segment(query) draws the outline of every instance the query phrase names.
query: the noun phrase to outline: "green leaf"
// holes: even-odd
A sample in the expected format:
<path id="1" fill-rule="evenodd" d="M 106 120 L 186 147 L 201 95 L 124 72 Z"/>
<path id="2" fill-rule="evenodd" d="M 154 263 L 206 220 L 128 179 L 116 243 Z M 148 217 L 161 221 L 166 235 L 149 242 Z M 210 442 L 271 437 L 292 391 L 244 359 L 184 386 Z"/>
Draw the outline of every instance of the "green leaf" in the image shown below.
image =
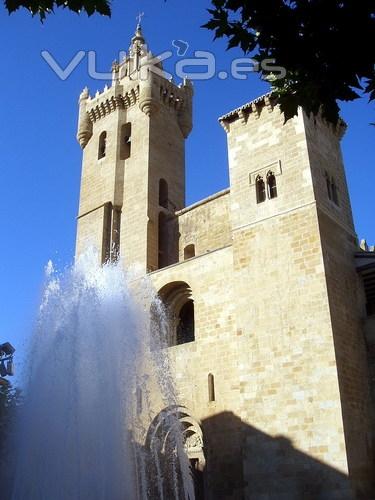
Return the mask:
<path id="1" fill-rule="evenodd" d="M 85 11 L 89 17 L 95 13 L 110 17 L 111 11 L 110 0 L 5 0 L 5 6 L 9 13 L 13 13 L 20 8 L 26 8 L 33 16 L 38 15 L 43 22 L 47 15 L 53 13 L 56 8 L 64 8 L 76 13 Z"/>
<path id="2" fill-rule="evenodd" d="M 353 101 L 360 97 L 358 90 L 362 90 L 365 81 L 364 92 L 368 94 L 370 102 L 375 100 L 375 52 L 368 40 L 375 39 L 375 22 L 374 1 L 355 2 L 347 0 L 337 1 L 305 0 L 212 0 L 209 12 L 210 18 L 204 27 L 213 31 L 216 38 L 225 37 L 228 41 L 227 49 L 239 47 L 245 52 L 251 52 L 253 57 L 260 62 L 265 58 L 274 59 L 274 65 L 287 69 L 287 77 L 280 80 L 272 80 L 272 88 L 278 93 L 282 110 L 286 121 L 295 115 L 299 106 L 303 107 L 307 113 L 315 115 L 321 112 L 325 119 L 335 124 L 339 115 L 338 100 Z M 271 73 L 262 69 L 260 75 L 262 79 L 267 79 Z"/>

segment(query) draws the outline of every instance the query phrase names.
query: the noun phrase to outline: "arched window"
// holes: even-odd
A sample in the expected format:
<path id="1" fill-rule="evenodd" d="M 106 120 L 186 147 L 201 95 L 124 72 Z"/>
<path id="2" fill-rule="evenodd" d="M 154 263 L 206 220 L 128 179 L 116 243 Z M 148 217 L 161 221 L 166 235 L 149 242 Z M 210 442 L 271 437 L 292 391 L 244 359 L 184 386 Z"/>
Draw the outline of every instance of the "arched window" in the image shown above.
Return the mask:
<path id="1" fill-rule="evenodd" d="M 129 158 L 131 154 L 131 123 L 127 123 L 122 125 L 121 129 L 120 146 L 120 157 L 123 161 Z"/>
<path id="2" fill-rule="evenodd" d="M 184 282 L 173 282 L 166 285 L 159 291 L 158 298 L 160 302 L 156 301 L 155 306 L 151 309 L 151 313 L 155 315 L 157 311 L 161 312 L 160 319 L 153 317 L 154 337 L 162 337 L 156 341 L 156 345 L 165 346 L 173 346 L 195 341 L 195 318 L 194 303 L 191 290 L 188 284 Z M 155 329 L 159 328 L 159 334 Z M 161 303 L 162 307 L 157 304 Z"/>
<path id="3" fill-rule="evenodd" d="M 158 268 L 160 269 L 167 266 L 169 262 L 169 257 L 168 252 L 169 246 L 168 223 L 167 216 L 162 212 L 160 212 L 158 222 Z"/>
<path id="4" fill-rule="evenodd" d="M 104 158 L 106 155 L 106 147 L 107 137 L 107 133 L 108 132 L 104 131 L 100 134 L 99 138 L 98 155 L 98 159 Z"/>
<path id="5" fill-rule="evenodd" d="M 215 394 L 214 375 L 211 373 L 209 373 L 208 376 L 208 398 L 209 402 L 211 402 L 215 401 Z"/>
<path id="6" fill-rule="evenodd" d="M 266 194 L 265 183 L 262 177 L 261 176 L 257 176 L 256 181 L 256 196 L 257 202 L 258 204 L 264 202 L 266 199 Z"/>
<path id="7" fill-rule="evenodd" d="M 276 178 L 273 172 L 269 171 L 267 175 L 267 183 L 268 195 L 269 199 L 272 199 L 277 197 L 277 189 Z"/>
<path id="8" fill-rule="evenodd" d="M 194 327 L 194 304 L 192 300 L 188 300 L 181 308 L 178 315 L 177 319 L 176 338 L 176 344 L 178 345 L 194 341 L 195 340 Z"/>
<path id="9" fill-rule="evenodd" d="M 184 249 L 184 260 L 190 259 L 191 258 L 195 256 L 195 245 L 193 244 L 188 244 Z"/>
<path id="10" fill-rule="evenodd" d="M 165 179 L 160 179 L 159 184 L 159 206 L 163 207 L 167 209 L 168 209 L 168 185 Z"/>

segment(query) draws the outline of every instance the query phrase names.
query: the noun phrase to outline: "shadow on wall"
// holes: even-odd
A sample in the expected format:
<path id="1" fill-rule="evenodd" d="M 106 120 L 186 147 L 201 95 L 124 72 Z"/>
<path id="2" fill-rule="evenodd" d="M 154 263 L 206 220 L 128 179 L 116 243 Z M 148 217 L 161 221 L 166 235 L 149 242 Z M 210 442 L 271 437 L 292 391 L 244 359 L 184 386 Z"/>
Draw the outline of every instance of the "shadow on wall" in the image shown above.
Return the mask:
<path id="1" fill-rule="evenodd" d="M 292 442 L 283 436 L 272 437 L 251 426 L 244 424 L 241 419 L 231 412 L 223 412 L 202 421 L 202 426 L 206 459 L 206 468 L 204 474 L 204 500 L 315 500 L 354 499 L 371 500 L 375 498 L 374 491 L 359 492 L 355 495 L 352 491 L 348 477 L 330 466 L 315 459 L 294 448 Z"/>

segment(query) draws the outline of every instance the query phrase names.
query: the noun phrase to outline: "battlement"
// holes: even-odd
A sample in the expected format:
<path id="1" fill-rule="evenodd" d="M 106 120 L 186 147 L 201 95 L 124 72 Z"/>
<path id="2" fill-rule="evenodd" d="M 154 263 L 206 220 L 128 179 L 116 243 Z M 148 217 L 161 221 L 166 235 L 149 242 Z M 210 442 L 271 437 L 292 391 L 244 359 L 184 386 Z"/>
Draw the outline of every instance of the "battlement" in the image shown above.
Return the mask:
<path id="1" fill-rule="evenodd" d="M 140 90 L 139 85 L 135 85 L 133 88 L 125 92 L 120 88 L 113 87 L 104 89 L 102 93 L 97 92 L 94 98 L 90 97 L 87 98 L 86 111 L 92 123 L 94 123 L 104 117 L 118 109 L 125 109 L 134 105 L 139 99 Z"/>
<path id="2" fill-rule="evenodd" d="M 105 85 L 103 91 L 97 91 L 94 96 L 90 96 L 88 88 L 84 89 L 79 98 L 79 120 L 77 138 L 82 148 L 84 149 L 93 135 L 93 125 L 100 120 L 117 110 L 126 110 L 138 103 L 140 110 L 148 116 L 157 112 L 161 109 L 173 110 L 182 134 L 185 139 L 192 129 L 192 104 L 193 88 L 191 82 L 187 80 L 178 85 L 164 76 L 162 65 L 158 58 L 154 57 L 148 49 L 143 36 L 140 25 L 138 25 L 128 53 L 120 64 L 116 60 L 112 66 L 112 86 Z"/>
<path id="3" fill-rule="evenodd" d="M 134 105 L 139 101 L 140 93 L 140 86 L 138 82 L 134 82 L 132 87 L 125 90 L 124 86 L 120 85 L 109 87 L 106 85 L 102 91 L 97 91 L 94 96 L 87 94 L 86 101 L 86 110 L 92 123 L 94 123 L 117 109 L 126 109 Z M 179 112 L 183 110 L 187 106 L 186 91 L 186 87 L 182 84 L 176 85 L 173 83 L 156 76 L 159 81 L 159 89 L 160 103 Z"/>
<path id="4" fill-rule="evenodd" d="M 260 108 L 264 106 L 268 106 L 270 111 L 274 100 L 272 96 L 272 92 L 269 92 L 254 99 L 235 109 L 220 117 L 219 118 L 219 122 L 223 121 L 230 120 L 234 118 L 241 117 L 242 113 L 246 111 L 248 113 L 256 111 Z"/>
<path id="5" fill-rule="evenodd" d="M 278 104 L 277 99 L 272 92 L 269 92 L 252 100 L 220 117 L 218 120 L 226 132 L 229 133 L 230 129 L 230 124 L 238 120 L 245 125 L 251 117 L 255 119 L 259 119 L 264 108 L 271 113 L 276 108 L 278 108 Z M 337 125 L 333 125 L 325 120 L 320 115 L 314 118 L 314 120 L 320 120 L 324 122 L 326 126 L 332 130 L 341 139 L 346 131 L 347 125 L 344 120 L 340 118 Z"/>

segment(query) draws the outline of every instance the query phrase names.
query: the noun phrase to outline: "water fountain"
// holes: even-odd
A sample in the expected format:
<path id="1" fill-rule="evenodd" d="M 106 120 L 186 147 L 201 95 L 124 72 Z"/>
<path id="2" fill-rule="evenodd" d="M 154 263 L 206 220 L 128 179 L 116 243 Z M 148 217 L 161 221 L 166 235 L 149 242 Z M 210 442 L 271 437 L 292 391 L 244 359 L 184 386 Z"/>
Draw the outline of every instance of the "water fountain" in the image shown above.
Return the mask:
<path id="1" fill-rule="evenodd" d="M 74 266 L 59 274 L 54 271 L 52 264 L 47 265 L 47 281 L 36 330 L 31 341 L 25 405 L 22 409 L 17 427 L 15 449 L 16 468 L 12 500 L 145 500 L 149 498 L 193 500 L 194 490 L 176 412 L 168 412 L 167 424 L 173 433 L 172 444 L 157 453 L 145 445 L 148 426 L 155 415 L 155 408 L 177 408 L 172 378 L 164 342 L 166 329 L 162 306 L 154 299 L 154 308 L 158 313 L 158 320 L 150 324 L 149 304 L 154 293 L 147 279 L 135 280 L 116 263 L 100 266 L 95 252 L 90 250 L 78 260 Z"/>

